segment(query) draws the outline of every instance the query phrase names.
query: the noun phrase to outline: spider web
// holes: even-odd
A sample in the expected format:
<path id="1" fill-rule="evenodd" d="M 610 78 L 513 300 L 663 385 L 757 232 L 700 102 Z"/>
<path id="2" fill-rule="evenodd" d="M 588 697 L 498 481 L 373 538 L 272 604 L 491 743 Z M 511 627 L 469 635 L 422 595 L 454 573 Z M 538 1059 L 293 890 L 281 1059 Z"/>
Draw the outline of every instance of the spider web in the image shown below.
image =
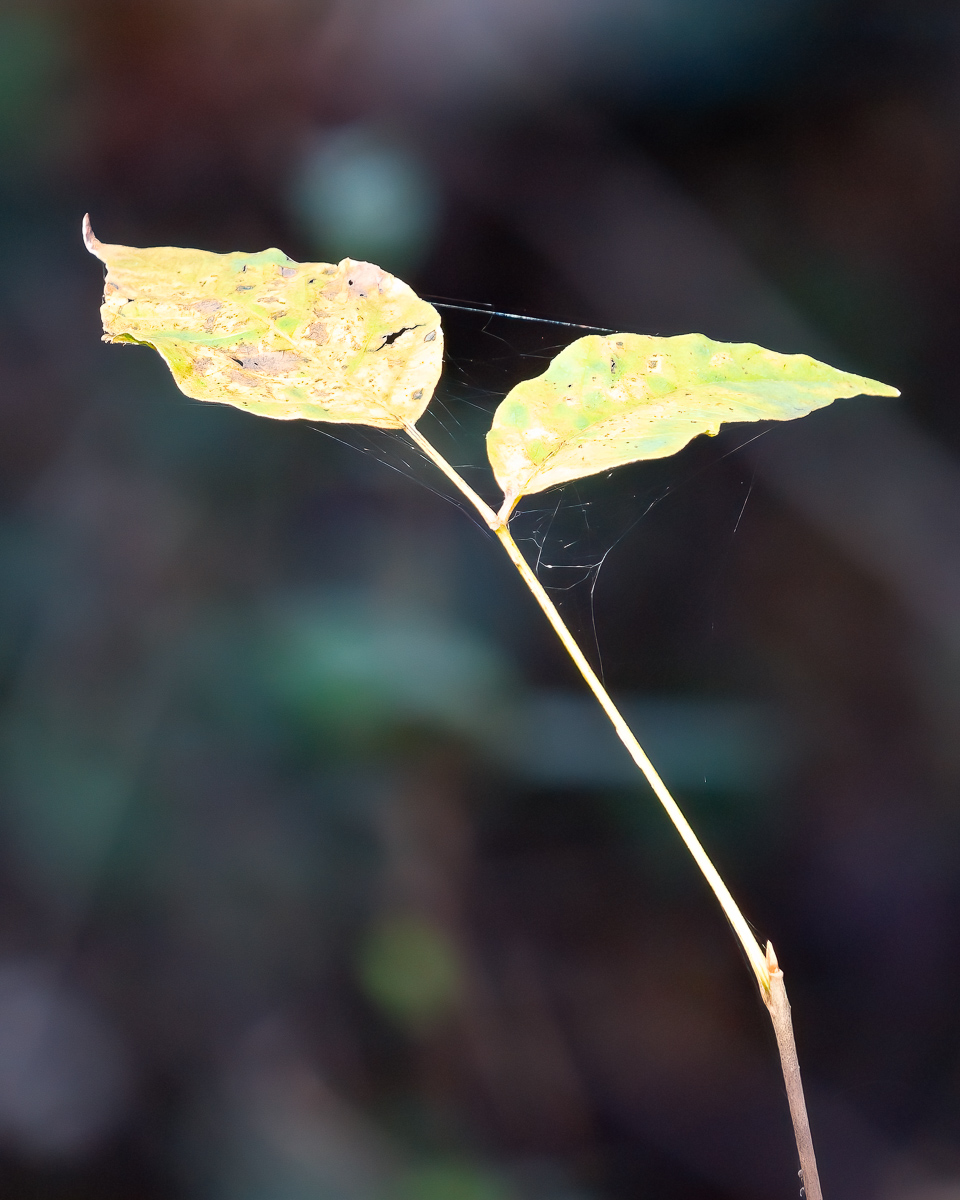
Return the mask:
<path id="1" fill-rule="evenodd" d="M 510 527 L 515 540 L 601 677 L 604 673 L 597 619 L 599 585 L 604 566 L 655 510 L 675 497 L 711 486 L 710 473 L 768 430 L 721 435 L 704 451 L 701 437 L 697 451 L 616 469 L 523 498 L 511 518 Z M 587 333 L 609 334 L 615 330 L 424 296 L 444 312 L 445 368 L 436 393 L 417 426 L 495 511 L 503 501 L 485 454 L 485 436 L 497 406 L 513 385 L 542 373 L 561 348 Z M 402 431 L 323 425 L 316 430 L 379 460 L 462 510 L 486 535 L 490 533 L 474 510 Z M 753 489 L 753 471 L 744 467 L 739 476 L 740 496 L 727 516 L 729 544 L 739 529 Z M 715 601 L 717 586 L 710 586 L 698 602 L 708 607 Z M 723 572 L 722 560 L 714 564 L 715 577 Z"/>

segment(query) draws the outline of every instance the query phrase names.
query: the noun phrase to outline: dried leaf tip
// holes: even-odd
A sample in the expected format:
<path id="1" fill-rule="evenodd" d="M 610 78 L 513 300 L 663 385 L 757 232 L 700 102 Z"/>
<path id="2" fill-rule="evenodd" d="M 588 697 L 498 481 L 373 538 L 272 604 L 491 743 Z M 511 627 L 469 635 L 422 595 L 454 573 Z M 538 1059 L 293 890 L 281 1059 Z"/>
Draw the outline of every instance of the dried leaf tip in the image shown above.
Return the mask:
<path id="1" fill-rule="evenodd" d="M 772 944 L 768 939 L 766 946 L 766 966 L 771 976 L 779 972 L 778 960 Z"/>
<path id="2" fill-rule="evenodd" d="M 102 244 L 93 232 L 89 214 L 85 214 L 82 223 L 82 235 L 85 247 L 89 252 L 103 261 L 105 261 L 100 251 Z"/>

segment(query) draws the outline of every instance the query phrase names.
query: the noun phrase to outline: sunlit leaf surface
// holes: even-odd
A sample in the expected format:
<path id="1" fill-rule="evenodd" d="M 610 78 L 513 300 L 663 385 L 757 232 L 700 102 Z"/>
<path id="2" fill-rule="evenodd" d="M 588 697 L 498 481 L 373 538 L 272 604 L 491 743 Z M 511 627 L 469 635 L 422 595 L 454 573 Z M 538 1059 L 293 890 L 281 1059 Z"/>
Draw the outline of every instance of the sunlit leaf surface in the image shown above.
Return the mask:
<path id="1" fill-rule="evenodd" d="M 297 263 L 275 248 L 258 253 L 220 253 L 168 247 L 141 249 L 100 243 L 84 219 L 84 239 L 88 249 L 107 265 L 102 315 L 106 341 L 151 344 L 167 362 L 181 390 L 195 399 L 230 404 L 257 414 L 280 419 L 302 418 L 397 428 L 416 420 L 428 405 L 441 372 L 443 345 L 439 314 L 403 282 L 372 264 L 345 259 L 338 264 Z"/>
<path id="2" fill-rule="evenodd" d="M 864 394 L 897 396 L 896 388 L 835 369 L 803 354 L 781 355 L 748 343 L 720 343 L 699 334 L 665 337 L 616 334 L 582 337 L 561 351 L 542 375 L 515 386 L 498 407 L 487 440 L 489 459 L 510 507 L 521 496 L 635 461 L 672 455 L 699 433 L 716 434 L 723 422 L 795 419 L 838 398 Z"/>

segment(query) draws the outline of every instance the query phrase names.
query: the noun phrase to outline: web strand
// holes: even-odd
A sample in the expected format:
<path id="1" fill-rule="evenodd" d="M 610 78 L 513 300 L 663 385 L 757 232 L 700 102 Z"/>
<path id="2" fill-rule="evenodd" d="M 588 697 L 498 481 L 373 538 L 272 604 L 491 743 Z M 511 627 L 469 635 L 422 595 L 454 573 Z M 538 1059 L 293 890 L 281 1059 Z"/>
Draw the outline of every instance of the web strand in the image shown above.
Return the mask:
<path id="1" fill-rule="evenodd" d="M 577 323 L 525 314 L 512 313 L 488 307 L 475 306 L 436 298 L 424 295 L 423 299 L 428 300 L 434 307 L 458 311 L 477 313 L 492 317 L 531 322 L 604 334 L 611 334 L 618 331 L 613 328 Z"/>
<path id="2" fill-rule="evenodd" d="M 553 330 L 610 333 L 613 329 L 497 309 L 483 302 L 464 303 L 448 297 L 424 297 L 450 313 L 444 377 L 421 424 L 439 434 L 447 456 L 462 476 L 475 481 L 481 495 L 489 493 L 490 470 L 484 455 L 467 462 L 485 434 L 492 411 L 512 387 L 533 373 L 523 363 L 549 361 L 559 348 Z M 594 480 L 572 483 L 545 495 L 541 506 L 518 507 L 510 522 L 519 543 L 528 545 L 533 572 L 581 629 L 601 680 L 606 680 L 597 620 L 599 575 L 612 554 L 663 500 L 685 490 L 702 474 L 769 432 L 763 428 L 707 462 L 703 461 L 654 491 L 615 488 L 595 515 L 591 513 Z M 466 513 L 476 526 L 489 533 L 469 503 L 435 474 L 428 458 L 399 431 L 379 430 L 382 436 L 340 436 L 321 426 L 316 432 L 375 459 Z M 753 487 L 752 482 L 734 523 L 731 536 L 739 530 Z"/>

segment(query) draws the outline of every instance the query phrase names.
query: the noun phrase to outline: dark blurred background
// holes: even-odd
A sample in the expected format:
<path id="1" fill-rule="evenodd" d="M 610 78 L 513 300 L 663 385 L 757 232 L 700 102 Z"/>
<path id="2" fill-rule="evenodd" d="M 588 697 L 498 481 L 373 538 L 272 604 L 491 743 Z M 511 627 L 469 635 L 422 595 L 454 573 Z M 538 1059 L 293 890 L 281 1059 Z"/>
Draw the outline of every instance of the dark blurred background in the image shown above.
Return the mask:
<path id="1" fill-rule="evenodd" d="M 152 351 L 99 343 L 100 268 L 79 242 L 84 210 L 105 242 L 253 251 L 277 244 L 296 259 L 370 258 L 426 295 L 481 310 L 443 309 L 449 361 L 424 429 L 492 501 L 481 438 L 501 395 L 582 331 L 483 309 L 661 334 L 692 331 L 812 354 L 900 387 L 902 400 L 847 400 L 791 426 L 736 426 L 671 458 L 527 499 L 514 524 L 523 546 L 687 811 L 759 935 L 774 939 L 788 980 L 827 1200 L 956 1200 L 960 1195 L 960 738 L 960 311 L 960 7 L 945 0 L 43 0 L 0 7 L 0 1194 L 19 1200 L 789 1200 L 800 1188 L 770 1025 L 736 944 L 692 864 L 501 553 L 418 454 L 393 435 L 267 421 L 184 398 Z"/>

